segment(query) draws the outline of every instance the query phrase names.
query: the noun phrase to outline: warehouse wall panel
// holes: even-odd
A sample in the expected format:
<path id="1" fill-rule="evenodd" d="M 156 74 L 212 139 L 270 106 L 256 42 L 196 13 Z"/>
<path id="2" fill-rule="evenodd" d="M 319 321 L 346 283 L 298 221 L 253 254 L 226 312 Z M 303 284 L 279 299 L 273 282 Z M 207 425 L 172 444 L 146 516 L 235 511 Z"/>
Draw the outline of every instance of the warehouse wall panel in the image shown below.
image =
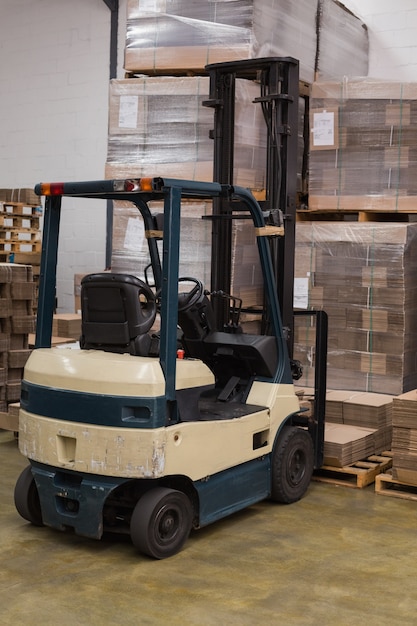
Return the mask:
<path id="1" fill-rule="evenodd" d="M 107 144 L 110 26 L 110 11 L 103 0 L 2 0 L 0 27 L 0 74 L 1 88 L 0 111 L 0 188 L 31 187 L 43 180 L 75 180 L 103 178 Z M 106 210 L 105 201 L 64 201 L 67 210 L 63 213 L 61 229 L 62 237 L 58 273 L 58 306 L 61 311 L 72 311 L 74 304 L 74 273 L 104 269 L 105 260 Z M 121 28 L 126 9 L 123 0 L 120 4 Z"/>
<path id="2" fill-rule="evenodd" d="M 417 21 L 417 5 L 415 0 L 358 0 L 343 0 L 343 4 L 361 18 L 368 25 L 370 45 L 370 59 L 369 76 L 378 78 L 413 81 L 417 81 L 417 42 L 415 36 Z"/>

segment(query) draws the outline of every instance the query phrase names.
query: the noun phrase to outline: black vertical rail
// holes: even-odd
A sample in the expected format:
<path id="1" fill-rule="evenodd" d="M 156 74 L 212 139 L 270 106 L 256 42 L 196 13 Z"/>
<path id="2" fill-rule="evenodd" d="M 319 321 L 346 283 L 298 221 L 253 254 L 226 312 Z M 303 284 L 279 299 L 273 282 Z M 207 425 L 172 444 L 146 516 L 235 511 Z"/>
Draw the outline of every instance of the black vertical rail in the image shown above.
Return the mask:
<path id="1" fill-rule="evenodd" d="M 109 73 L 110 80 L 117 77 L 118 45 L 118 26 L 119 0 L 103 0 L 111 12 L 110 21 L 110 50 Z M 111 264 L 113 240 L 113 218 L 114 208 L 112 199 L 107 199 L 106 204 L 106 241 L 105 260 L 106 268 L 110 268 Z"/>
<path id="2" fill-rule="evenodd" d="M 298 136 L 299 65 L 297 59 L 273 57 L 207 65 L 206 70 L 210 77 L 210 99 L 203 104 L 214 108 L 214 181 L 233 185 L 234 122 L 235 118 L 235 81 L 240 78 L 259 82 L 261 94 L 256 100 L 262 107 L 268 131 L 266 162 L 266 194 L 265 209 L 271 211 L 271 220 L 276 221 L 280 211 L 284 217 L 285 237 L 277 243 L 271 244 L 276 275 L 278 295 L 284 327 L 288 329 L 290 356 L 292 353 L 294 258 L 295 252 L 295 224 Z M 214 210 L 212 254 L 213 259 L 212 289 L 229 292 L 231 267 L 231 219 L 220 219 L 231 212 L 226 201 L 216 203 Z"/>
<path id="3" fill-rule="evenodd" d="M 295 316 L 316 316 L 316 322 L 315 363 L 314 388 L 314 417 L 313 421 L 309 421 L 308 428 L 313 440 L 314 446 L 314 468 L 317 469 L 323 465 L 324 451 L 324 439 L 327 381 L 327 356 L 328 334 L 328 316 L 326 312 L 322 310 L 305 310 L 293 312 Z"/>
<path id="4" fill-rule="evenodd" d="M 60 220 L 62 196 L 47 196 L 45 202 L 44 220 L 42 246 L 39 289 L 38 300 L 35 348 L 50 347 L 51 343 L 53 319 L 53 313 L 55 308 L 56 284 L 56 274 Z"/>
<path id="5" fill-rule="evenodd" d="M 214 141 L 213 164 L 213 181 L 222 184 L 233 185 L 234 167 L 234 136 L 235 114 L 235 72 L 225 72 L 209 71 L 210 79 L 210 99 L 203 104 L 214 108 L 214 122 L 213 137 Z M 223 291 L 230 294 L 231 284 L 231 268 L 232 260 L 231 256 L 232 226 L 231 220 L 226 217 L 230 214 L 229 203 L 225 198 L 213 198 L 212 253 L 211 286 L 212 291 Z M 222 329 L 228 318 L 224 302 L 220 299 L 213 299 L 213 308 L 218 328 Z"/>
<path id="6" fill-rule="evenodd" d="M 283 73 L 280 98 L 280 107 L 276 108 L 278 115 L 276 122 L 279 127 L 281 138 L 281 177 L 279 205 L 283 213 L 285 232 L 284 238 L 279 240 L 280 256 L 280 268 L 278 284 L 278 293 L 281 304 L 283 325 L 289 329 L 288 338 L 289 353 L 292 358 L 293 351 L 293 307 L 294 285 L 295 245 L 296 207 L 297 184 L 298 138 L 299 94 L 299 68 L 298 63 L 289 63 L 286 67 L 287 72 Z"/>
<path id="7" fill-rule="evenodd" d="M 178 307 L 178 281 L 180 225 L 181 188 L 171 187 L 166 192 L 164 200 L 164 224 L 161 310 L 161 318 L 163 322 L 161 326 L 160 349 L 160 360 L 165 379 L 165 396 L 167 403 L 167 422 L 173 416 L 176 394 L 175 390 L 176 384 L 177 333 Z"/>

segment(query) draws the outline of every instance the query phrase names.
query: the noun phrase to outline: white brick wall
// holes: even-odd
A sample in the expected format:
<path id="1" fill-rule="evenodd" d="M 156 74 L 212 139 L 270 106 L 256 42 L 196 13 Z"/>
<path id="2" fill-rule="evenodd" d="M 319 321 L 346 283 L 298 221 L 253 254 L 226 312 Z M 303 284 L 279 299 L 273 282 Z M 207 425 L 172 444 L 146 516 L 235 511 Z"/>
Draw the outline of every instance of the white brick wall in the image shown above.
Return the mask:
<path id="1" fill-rule="evenodd" d="M 32 187 L 38 182 L 46 180 L 86 180 L 103 178 L 107 144 L 110 23 L 110 12 L 103 0 L 1 0 L 0 41 L 0 187 Z M 59 259 L 57 292 L 59 312 L 74 311 L 73 274 L 105 269 L 106 207 L 105 201 L 75 200 L 64 199 L 61 223 L 61 244 Z M 119 66 L 122 73 L 124 36 L 125 0 L 120 1 L 120 37 Z"/>
<path id="2" fill-rule="evenodd" d="M 416 37 L 417 21 L 417 0 L 343 0 L 344 4 L 363 20 L 368 25 L 370 44 L 370 61 L 369 76 L 404 81 L 417 81 L 417 41 Z"/>

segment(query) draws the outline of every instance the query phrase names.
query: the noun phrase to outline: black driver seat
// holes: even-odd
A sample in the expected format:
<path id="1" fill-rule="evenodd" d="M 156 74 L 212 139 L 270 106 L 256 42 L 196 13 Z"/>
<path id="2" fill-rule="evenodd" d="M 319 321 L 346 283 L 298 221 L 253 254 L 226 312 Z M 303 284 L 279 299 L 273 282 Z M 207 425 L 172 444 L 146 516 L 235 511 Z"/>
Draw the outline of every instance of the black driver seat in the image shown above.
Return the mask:
<path id="1" fill-rule="evenodd" d="M 122 353 L 126 352 L 135 355 L 148 356 L 152 339 L 148 333 L 154 321 L 156 314 L 156 305 L 153 293 L 147 284 L 132 275 L 102 272 L 88 275 L 81 280 L 81 296 L 82 334 L 79 346 L 83 349 L 98 349 L 110 352 Z"/>

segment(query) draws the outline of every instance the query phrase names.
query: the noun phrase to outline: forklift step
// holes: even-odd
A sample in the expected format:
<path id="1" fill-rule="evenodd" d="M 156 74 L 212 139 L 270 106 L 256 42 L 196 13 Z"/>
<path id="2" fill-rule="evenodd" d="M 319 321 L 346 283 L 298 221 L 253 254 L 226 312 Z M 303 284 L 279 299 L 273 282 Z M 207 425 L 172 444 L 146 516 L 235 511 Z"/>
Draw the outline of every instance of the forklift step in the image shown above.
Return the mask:
<path id="1" fill-rule="evenodd" d="M 390 451 L 385 451 L 378 455 L 372 455 L 351 465 L 339 468 L 340 467 L 325 465 L 315 471 L 312 478 L 314 481 L 327 483 L 354 488 L 363 488 L 375 482 L 376 477 L 385 472 L 392 467 L 392 455 Z"/>
<path id="2" fill-rule="evenodd" d="M 387 473 L 382 473 L 376 477 L 375 484 L 375 490 L 376 494 L 381 495 L 394 497 L 409 500 L 417 501 L 417 485 L 412 485 L 401 482 L 393 478 L 392 473 L 386 472 Z"/>

